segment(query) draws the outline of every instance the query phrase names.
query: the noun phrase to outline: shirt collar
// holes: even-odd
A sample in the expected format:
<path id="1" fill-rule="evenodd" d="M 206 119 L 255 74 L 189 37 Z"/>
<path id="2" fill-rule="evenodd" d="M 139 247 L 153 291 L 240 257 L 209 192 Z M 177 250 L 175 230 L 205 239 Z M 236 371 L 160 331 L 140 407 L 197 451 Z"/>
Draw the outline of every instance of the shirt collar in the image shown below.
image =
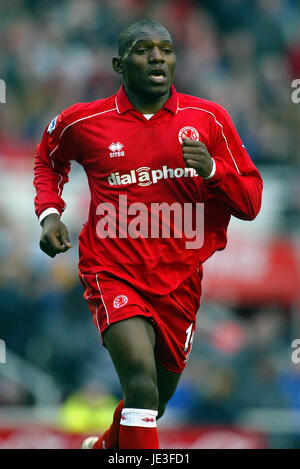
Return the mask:
<path id="1" fill-rule="evenodd" d="M 115 101 L 118 114 L 122 114 L 130 110 L 134 110 L 135 108 L 129 100 L 126 94 L 123 83 L 116 95 Z M 172 84 L 171 89 L 171 93 L 169 98 L 162 108 L 164 108 L 170 111 L 174 114 L 176 114 L 178 110 L 178 94 L 174 86 Z"/>

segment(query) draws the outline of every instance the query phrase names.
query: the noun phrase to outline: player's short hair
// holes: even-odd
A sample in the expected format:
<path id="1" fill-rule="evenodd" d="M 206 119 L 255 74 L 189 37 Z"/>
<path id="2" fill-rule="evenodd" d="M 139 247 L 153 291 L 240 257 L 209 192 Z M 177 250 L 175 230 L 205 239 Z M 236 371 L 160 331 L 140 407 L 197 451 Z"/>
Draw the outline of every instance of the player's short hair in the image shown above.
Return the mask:
<path id="1" fill-rule="evenodd" d="M 121 32 L 118 38 L 118 53 L 121 58 L 126 51 L 128 47 L 134 39 L 137 32 L 141 29 L 146 26 L 157 30 L 161 29 L 165 30 L 170 37 L 171 38 L 169 31 L 162 25 L 156 21 L 147 19 L 143 19 L 135 22 L 131 24 Z"/>

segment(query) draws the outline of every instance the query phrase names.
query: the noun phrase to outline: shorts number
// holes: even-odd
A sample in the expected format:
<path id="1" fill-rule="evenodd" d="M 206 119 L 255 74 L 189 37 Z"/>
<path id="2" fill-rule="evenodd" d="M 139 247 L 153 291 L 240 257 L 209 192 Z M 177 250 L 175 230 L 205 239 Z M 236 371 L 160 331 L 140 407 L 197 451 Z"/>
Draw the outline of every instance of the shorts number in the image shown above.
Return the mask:
<path id="1" fill-rule="evenodd" d="M 193 323 L 191 323 L 191 324 L 186 330 L 186 339 L 184 348 L 184 352 L 188 352 L 187 351 L 189 347 L 192 343 L 194 335 L 194 333 L 192 333 L 193 325 Z"/>

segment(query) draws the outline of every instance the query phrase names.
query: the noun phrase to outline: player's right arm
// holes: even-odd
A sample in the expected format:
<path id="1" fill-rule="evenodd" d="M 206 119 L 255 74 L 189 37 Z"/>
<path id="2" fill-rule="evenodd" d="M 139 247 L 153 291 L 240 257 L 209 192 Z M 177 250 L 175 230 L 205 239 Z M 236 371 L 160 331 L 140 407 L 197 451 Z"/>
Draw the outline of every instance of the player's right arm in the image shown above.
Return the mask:
<path id="1" fill-rule="evenodd" d="M 61 222 L 60 217 L 66 206 L 61 196 L 64 184 L 68 181 L 68 176 L 70 169 L 70 160 L 75 157 L 69 157 L 72 152 L 72 141 L 71 134 L 64 123 L 63 113 L 52 121 L 45 131 L 41 143 L 38 145 L 35 159 L 34 174 L 34 185 L 36 190 L 35 205 L 36 214 L 41 224 L 42 228 L 40 243 L 40 247 L 48 256 L 53 257 L 60 252 L 64 252 L 72 246 L 68 235 L 68 231 L 65 225 Z"/>

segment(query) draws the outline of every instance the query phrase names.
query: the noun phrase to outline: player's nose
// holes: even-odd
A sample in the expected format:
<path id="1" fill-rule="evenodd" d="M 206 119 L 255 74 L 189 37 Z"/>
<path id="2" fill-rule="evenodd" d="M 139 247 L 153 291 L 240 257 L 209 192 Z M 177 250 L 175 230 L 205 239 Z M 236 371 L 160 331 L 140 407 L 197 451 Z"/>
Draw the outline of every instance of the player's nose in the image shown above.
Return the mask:
<path id="1" fill-rule="evenodd" d="M 164 62 L 164 58 L 163 55 L 158 47 L 154 47 L 149 55 L 149 62 L 151 63 L 156 62 L 160 62 L 160 63 Z"/>

